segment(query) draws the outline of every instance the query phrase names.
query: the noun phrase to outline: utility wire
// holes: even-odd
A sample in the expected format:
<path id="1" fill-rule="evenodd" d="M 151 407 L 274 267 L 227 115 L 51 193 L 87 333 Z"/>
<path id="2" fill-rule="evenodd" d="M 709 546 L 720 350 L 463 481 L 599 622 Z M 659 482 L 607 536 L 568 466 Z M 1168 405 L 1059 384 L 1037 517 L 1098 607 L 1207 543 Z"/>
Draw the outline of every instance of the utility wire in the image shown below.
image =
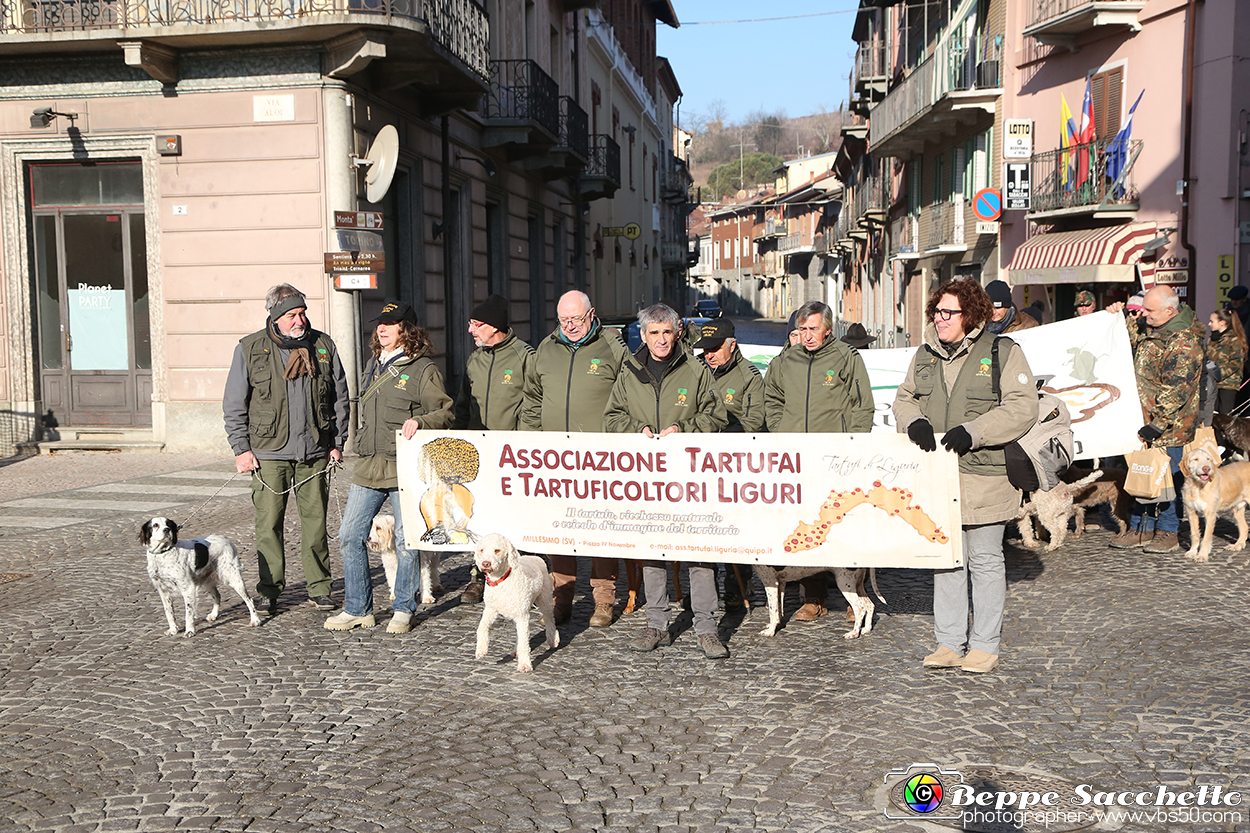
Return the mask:
<path id="1" fill-rule="evenodd" d="M 832 15 L 855 13 L 859 9 L 849 9 L 845 10 L 767 18 L 709 21 L 686 21 L 681 23 L 682 26 L 701 25 L 711 25 L 732 24 L 766 22 L 781 21 Z"/>

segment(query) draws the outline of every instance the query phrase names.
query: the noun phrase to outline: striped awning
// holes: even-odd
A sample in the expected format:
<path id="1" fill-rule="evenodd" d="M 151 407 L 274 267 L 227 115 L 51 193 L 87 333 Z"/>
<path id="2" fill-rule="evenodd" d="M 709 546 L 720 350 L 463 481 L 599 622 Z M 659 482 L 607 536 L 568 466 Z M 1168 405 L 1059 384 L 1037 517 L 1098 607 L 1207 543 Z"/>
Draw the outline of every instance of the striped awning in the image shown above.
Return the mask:
<path id="1" fill-rule="evenodd" d="M 1041 284 L 1134 282 L 1138 280 L 1138 265 L 1146 242 L 1157 236 L 1156 223 L 1150 222 L 1080 230 L 1037 234 L 1017 248 L 1007 269 L 1010 283 L 1014 285 Z"/>

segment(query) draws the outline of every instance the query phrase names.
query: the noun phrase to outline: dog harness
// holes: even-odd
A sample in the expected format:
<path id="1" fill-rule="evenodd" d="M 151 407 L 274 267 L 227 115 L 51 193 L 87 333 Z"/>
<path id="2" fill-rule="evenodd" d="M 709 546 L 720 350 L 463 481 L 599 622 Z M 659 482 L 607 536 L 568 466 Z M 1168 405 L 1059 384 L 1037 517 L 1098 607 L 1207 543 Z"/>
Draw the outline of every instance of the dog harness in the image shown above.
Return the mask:
<path id="1" fill-rule="evenodd" d="M 488 577 L 485 578 L 486 583 L 490 586 L 494 587 L 500 584 L 508 578 L 512 572 L 512 568 L 508 568 L 510 569 L 497 580 L 493 580 Z"/>

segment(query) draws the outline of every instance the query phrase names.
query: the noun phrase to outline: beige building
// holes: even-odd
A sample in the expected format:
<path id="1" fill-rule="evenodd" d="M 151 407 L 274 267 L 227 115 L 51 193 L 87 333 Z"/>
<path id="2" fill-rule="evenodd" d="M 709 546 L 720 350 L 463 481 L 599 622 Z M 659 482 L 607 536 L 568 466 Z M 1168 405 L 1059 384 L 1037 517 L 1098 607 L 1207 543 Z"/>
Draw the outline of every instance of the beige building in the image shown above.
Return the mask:
<path id="1" fill-rule="evenodd" d="M 261 10 L 226 0 L 185 8 L 173 19 L 160 8 L 101 0 L 49 0 L 0 17 L 0 455 L 41 437 L 141 443 L 173 450 L 226 449 L 219 400 L 234 342 L 264 325 L 263 295 L 273 283 L 290 282 L 308 293 L 310 319 L 336 338 L 354 387 L 373 315 L 386 297 L 410 301 L 434 337 L 440 361 L 453 385 L 472 345 L 465 331 L 468 310 L 490 292 L 506 294 L 517 335 L 532 342 L 554 328 L 554 300 L 569 287 L 603 290 L 622 314 L 660 298 L 660 239 L 650 168 L 671 153 L 671 115 L 659 111 L 653 26 L 678 24 L 668 0 L 616 0 L 606 15 L 578 0 L 462 0 L 420 4 L 406 13 L 372 2 L 314 3 L 302 0 Z M 594 228 L 637 220 L 643 229 L 628 273 L 595 257 Z M 619 137 L 632 125 L 635 184 L 628 207 L 612 208 L 622 177 Z M 336 212 L 380 213 L 383 227 L 339 230 Z M 623 19 L 637 50 L 606 51 Z M 358 271 L 330 274 L 326 253 L 341 253 L 337 268 Z"/>

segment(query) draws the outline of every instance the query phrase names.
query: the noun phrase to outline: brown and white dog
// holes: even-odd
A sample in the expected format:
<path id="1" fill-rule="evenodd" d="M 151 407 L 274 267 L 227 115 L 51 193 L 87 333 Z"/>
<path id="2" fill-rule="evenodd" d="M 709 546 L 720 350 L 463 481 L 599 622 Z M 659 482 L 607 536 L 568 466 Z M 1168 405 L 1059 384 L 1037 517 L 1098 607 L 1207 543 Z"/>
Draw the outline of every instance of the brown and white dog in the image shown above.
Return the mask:
<path id="1" fill-rule="evenodd" d="M 1095 509 L 1104 503 L 1108 504 L 1117 527 L 1117 534 L 1122 534 L 1127 531 L 1134 500 L 1124 489 L 1124 484 L 1128 474 L 1127 469 L 1117 469 L 1103 468 L 1101 475 L 1091 483 L 1073 492 L 1073 511 L 1076 522 L 1072 537 L 1080 537 L 1085 527 L 1085 515 L 1087 509 Z M 1061 477 L 1066 481 L 1076 481 L 1084 471 L 1071 466 Z"/>
<path id="2" fill-rule="evenodd" d="M 485 579 L 482 614 L 477 631 L 475 656 L 479 659 L 485 658 L 489 650 L 489 629 L 495 618 L 501 616 L 514 622 L 516 630 L 517 671 L 532 672 L 529 632 L 531 607 L 537 606 L 543 616 L 548 646 L 553 649 L 559 646 L 559 634 L 555 627 L 553 604 L 553 584 L 545 561 L 539 556 L 521 555 L 506 537 L 493 533 L 481 537 L 476 547 L 474 560 Z"/>
<path id="3" fill-rule="evenodd" d="M 786 584 L 826 570 L 832 570 L 839 589 L 850 604 L 854 618 L 852 629 L 844 635 L 847 640 L 869 634 L 872 630 L 875 605 L 865 591 L 865 578 L 869 573 L 869 568 L 818 567 L 773 567 L 765 565 L 755 565 L 754 570 L 764 586 L 769 609 L 769 623 L 760 633 L 765 636 L 774 636 L 780 624 Z M 871 578 L 873 590 L 884 603 L 884 598 L 877 587 L 875 569 L 871 567 Z"/>
<path id="4" fill-rule="evenodd" d="M 395 520 L 393 515 L 378 514 L 374 517 L 366 544 L 369 549 L 379 553 L 384 569 L 392 602 L 395 598 L 394 589 L 397 573 L 398 559 L 395 541 Z M 435 596 L 444 593 L 439 577 L 439 568 L 441 557 L 439 551 L 420 550 L 420 574 L 421 604 L 432 604 L 435 600 Z"/>
<path id="5" fill-rule="evenodd" d="M 1050 541 L 1043 549 L 1048 553 L 1062 545 L 1068 532 L 1068 521 L 1075 515 L 1074 496 L 1078 491 L 1092 484 L 1103 472 L 1097 469 L 1072 483 L 1060 482 L 1052 490 L 1031 492 L 1030 499 L 1022 505 L 1017 516 L 1019 530 L 1025 546 L 1034 550 L 1040 545 L 1034 537 L 1032 525 L 1034 515 L 1050 535 Z M 1077 525 L 1078 534 L 1083 522 L 1083 517 Z"/>
<path id="6" fill-rule="evenodd" d="M 1232 510 L 1238 529 L 1238 539 L 1225 547 L 1229 550 L 1242 550 L 1246 544 L 1248 531 L 1245 510 L 1250 498 L 1250 462 L 1236 462 L 1221 466 L 1218 451 L 1212 443 L 1205 443 L 1187 451 L 1181 460 L 1180 467 L 1185 477 L 1182 489 L 1182 496 L 1190 529 L 1191 546 L 1185 556 L 1198 562 L 1207 562 L 1212 548 L 1213 528 L 1219 511 Z M 1199 512 L 1207 523 L 1199 540 Z"/>

